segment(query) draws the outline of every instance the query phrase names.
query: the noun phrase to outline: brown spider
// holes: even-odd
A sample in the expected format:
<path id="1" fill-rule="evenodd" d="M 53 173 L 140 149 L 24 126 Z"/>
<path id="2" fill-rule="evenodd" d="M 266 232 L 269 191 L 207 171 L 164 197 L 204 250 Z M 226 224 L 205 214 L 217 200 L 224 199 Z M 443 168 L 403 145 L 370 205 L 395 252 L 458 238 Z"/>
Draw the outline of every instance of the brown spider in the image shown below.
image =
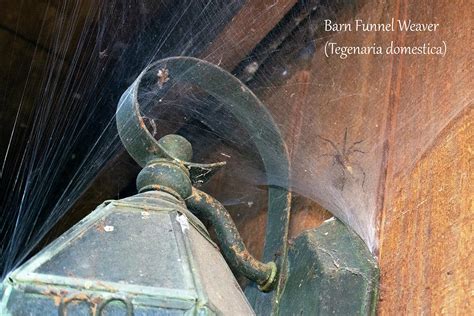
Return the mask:
<path id="1" fill-rule="evenodd" d="M 365 154 L 366 152 L 361 150 L 357 148 L 364 140 L 360 140 L 355 142 L 348 146 L 347 139 L 348 134 L 348 130 L 346 127 L 343 140 L 342 148 L 340 148 L 332 141 L 319 135 L 316 136 L 330 145 L 334 151 L 333 153 L 324 154 L 317 157 L 333 157 L 333 162 L 332 166 L 338 165 L 341 168 L 342 174 L 339 185 L 340 187 L 340 191 L 343 191 L 345 184 L 346 184 L 348 175 L 354 179 L 356 179 L 355 169 L 358 169 L 362 176 L 362 181 L 361 185 L 363 189 L 364 187 L 366 178 L 366 174 L 364 170 L 361 165 L 357 163 L 351 162 L 351 158 L 355 153 Z"/>

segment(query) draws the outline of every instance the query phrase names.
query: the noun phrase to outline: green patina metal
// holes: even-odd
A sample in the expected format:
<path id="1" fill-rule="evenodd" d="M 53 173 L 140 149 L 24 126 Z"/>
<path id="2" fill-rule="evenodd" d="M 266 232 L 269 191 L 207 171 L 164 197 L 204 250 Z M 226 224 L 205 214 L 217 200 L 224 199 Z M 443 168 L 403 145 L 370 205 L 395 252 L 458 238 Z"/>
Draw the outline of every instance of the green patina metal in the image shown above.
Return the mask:
<path id="1" fill-rule="evenodd" d="M 292 241 L 289 249 L 288 268 L 286 285 L 279 299 L 279 315 L 375 315 L 379 274 L 376 260 L 371 254 L 362 240 L 350 229 L 337 219 L 333 218 L 317 228 L 305 231 Z"/>
<path id="2" fill-rule="evenodd" d="M 24 265 L 12 273 L 5 281 L 0 315 L 171 315 L 254 314 L 217 248 L 211 240 L 206 229 L 196 217 L 188 211 L 183 201 L 166 192 L 158 191 L 148 191 L 123 200 L 106 202 Z"/>
<path id="3" fill-rule="evenodd" d="M 158 61 L 148 66 L 122 96 L 117 111 L 117 126 L 122 142 L 131 155 L 143 168 L 137 178 L 138 195 L 121 200 L 106 202 L 24 265 L 9 275 L 2 284 L 0 310 L 2 315 L 189 315 L 225 314 L 230 315 L 264 315 L 369 314 L 374 312 L 378 275 L 376 263 L 359 237 L 338 221 L 329 222 L 317 229 L 304 232 L 288 247 L 288 229 L 290 206 L 288 154 L 279 131 L 269 112 L 253 93 L 231 74 L 212 64 L 191 57 L 175 57 Z M 197 164 L 192 162 L 192 145 L 180 135 L 166 135 L 157 141 L 146 128 L 139 107 L 139 91 L 146 84 L 156 84 L 157 73 L 165 71 L 169 77 L 155 88 L 159 99 L 161 88 L 181 82 L 197 86 L 222 102 L 250 134 L 260 154 L 268 175 L 269 199 L 263 263 L 256 259 L 248 252 L 228 212 L 218 201 L 193 186 L 207 180 L 226 163 Z M 198 217 L 213 223 L 226 262 L 255 283 L 245 290 L 254 311 L 249 305 L 218 249 Z"/>
<path id="4" fill-rule="evenodd" d="M 122 97 L 117 110 L 117 124 L 120 137 L 131 156 L 144 168 L 137 179 L 138 189 L 143 190 L 167 188 L 179 194 L 192 210 L 212 220 L 217 232 L 217 236 L 224 249 L 223 253 L 227 260 L 235 269 L 267 291 L 278 285 L 277 271 L 281 269 L 285 258 L 290 204 L 290 194 L 286 189 L 270 186 L 269 191 L 269 227 L 275 226 L 279 229 L 268 230 L 264 260 L 269 263 L 262 263 L 250 255 L 242 241 L 232 220 L 225 208 L 207 194 L 205 199 L 200 199 L 205 194 L 194 188 L 191 197 L 191 184 L 197 184 L 205 181 L 225 163 L 199 164 L 190 162 L 192 155 L 191 145 L 182 137 L 175 135 L 169 135 L 156 141 L 147 129 L 140 112 L 139 95 L 141 89 L 148 85 L 156 85 L 157 73 L 166 71 L 168 77 L 165 83 L 155 90 L 157 99 L 161 98 L 160 92 L 164 93 L 166 86 L 172 86 L 178 83 L 187 83 L 199 88 L 221 101 L 225 108 L 238 119 L 252 137 L 264 163 L 270 183 L 278 183 L 284 187 L 288 187 L 288 177 L 289 167 L 287 151 L 278 128 L 271 115 L 260 101 L 243 83 L 226 71 L 212 64 L 195 58 L 185 57 L 174 57 L 158 61 L 146 67 Z M 254 116 L 258 117 L 259 121 L 251 120 Z M 185 179 L 190 176 L 191 183 Z M 268 146 L 270 139 L 272 146 Z"/>
<path id="5" fill-rule="evenodd" d="M 192 156 L 192 147 L 182 136 L 168 135 L 156 141 L 147 130 L 140 115 L 137 98 L 131 91 L 136 91 L 143 78 L 156 69 L 152 67 L 143 72 L 132 86 L 124 94 L 117 111 L 117 123 L 119 134 L 126 148 L 143 168 L 137 178 L 137 186 L 140 193 L 135 196 L 101 206 L 23 266 L 10 274 L 3 284 L 1 313 L 7 315 L 85 315 L 126 313 L 124 315 L 187 314 L 254 314 L 218 249 L 211 240 L 205 228 L 198 219 L 187 210 L 185 200 L 196 202 L 191 184 L 205 182 L 222 164 L 196 164 L 189 162 Z M 246 268 L 247 275 L 261 284 L 271 285 L 276 273 L 274 264 L 262 264 L 250 256 L 241 241 L 235 249 L 232 244 L 238 237 L 238 232 L 235 240 L 221 239 L 222 244 L 232 250 L 224 252 L 229 261 Z M 209 211 L 214 204 L 204 202 L 192 204 L 195 211 L 204 210 Z M 216 208 L 216 215 L 227 214 L 227 227 L 236 232 L 235 226 L 225 210 Z M 196 59 L 183 59 L 196 63 Z M 166 60 L 171 67 L 173 60 Z M 159 62 L 151 66 L 159 66 Z"/>
<path id="6" fill-rule="evenodd" d="M 242 240 L 232 219 L 226 209 L 215 199 L 201 191 L 194 189 L 192 196 L 185 201 L 187 205 L 198 217 L 210 221 L 215 228 L 216 234 L 222 246 L 222 253 L 234 270 L 239 272 L 243 275 L 257 283 L 262 291 L 268 291 L 272 289 L 276 278 L 277 269 L 274 262 L 263 263 L 255 259 L 247 250 Z"/>

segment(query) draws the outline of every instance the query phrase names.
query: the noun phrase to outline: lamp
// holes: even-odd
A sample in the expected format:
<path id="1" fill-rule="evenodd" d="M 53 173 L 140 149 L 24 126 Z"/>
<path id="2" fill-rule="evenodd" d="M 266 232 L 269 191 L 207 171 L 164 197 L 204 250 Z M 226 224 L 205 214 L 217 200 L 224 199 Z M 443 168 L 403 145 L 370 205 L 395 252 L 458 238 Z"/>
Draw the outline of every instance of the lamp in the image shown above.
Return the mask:
<path id="1" fill-rule="evenodd" d="M 262 292 L 278 292 L 285 260 L 290 195 L 284 188 L 273 186 L 269 187 L 269 217 L 264 255 L 265 262 L 261 262 L 249 254 L 229 214 L 219 202 L 193 186 L 208 180 L 224 163 L 202 164 L 192 163 L 192 146 L 186 139 L 178 135 L 166 135 L 157 141 L 146 128 L 139 107 L 139 90 L 166 70 L 166 79 L 160 81 L 160 87 L 175 82 L 185 82 L 198 86 L 211 95 L 216 96 L 254 137 L 254 142 L 263 160 L 270 185 L 274 182 L 286 186 L 288 178 L 288 163 L 286 150 L 279 132 L 270 115 L 253 93 L 232 75 L 212 64 L 191 57 L 175 57 L 158 61 L 148 66 L 122 96 L 116 114 L 118 131 L 124 146 L 137 163 L 143 167 L 137 178 L 138 194 L 121 200 L 106 201 L 80 222 L 7 277 L 2 284 L 0 311 L 8 315 L 169 315 L 193 314 L 206 315 L 211 314 L 248 315 L 254 313 L 226 263 L 234 269 L 254 282 Z M 206 219 L 214 225 L 223 256 L 212 240 L 200 219 Z M 264 295 L 263 300 L 272 300 L 274 293 Z M 259 118 L 258 122 L 248 119 L 255 115 Z M 273 147 L 268 148 L 269 139 Z"/>

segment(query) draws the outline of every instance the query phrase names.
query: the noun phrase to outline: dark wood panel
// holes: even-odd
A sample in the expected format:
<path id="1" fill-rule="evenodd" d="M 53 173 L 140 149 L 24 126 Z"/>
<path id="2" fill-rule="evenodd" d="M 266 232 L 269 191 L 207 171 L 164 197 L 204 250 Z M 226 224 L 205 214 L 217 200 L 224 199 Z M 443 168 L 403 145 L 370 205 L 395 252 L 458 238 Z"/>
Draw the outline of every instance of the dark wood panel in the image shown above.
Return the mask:
<path id="1" fill-rule="evenodd" d="M 213 42 L 202 55 L 203 58 L 230 71 L 234 69 L 241 60 L 249 54 L 256 46 L 275 26 L 292 7 L 298 1 L 294 0 L 275 1 L 273 0 L 265 0 L 261 1 L 248 1 Z"/>

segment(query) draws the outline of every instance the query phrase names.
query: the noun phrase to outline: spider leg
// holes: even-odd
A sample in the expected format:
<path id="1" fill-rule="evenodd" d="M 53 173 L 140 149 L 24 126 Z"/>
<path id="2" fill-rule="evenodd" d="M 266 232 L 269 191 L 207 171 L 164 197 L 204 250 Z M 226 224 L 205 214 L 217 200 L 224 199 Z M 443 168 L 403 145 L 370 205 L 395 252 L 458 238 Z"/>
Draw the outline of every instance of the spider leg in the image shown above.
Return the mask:
<path id="1" fill-rule="evenodd" d="M 353 145 L 356 145 L 360 144 L 366 140 L 364 138 L 363 140 L 359 140 L 354 142 Z"/>
<path id="2" fill-rule="evenodd" d="M 326 142 L 332 146 L 334 150 L 340 154 L 338 147 L 336 146 L 334 142 L 330 140 L 319 135 L 317 135 L 315 136 Z"/>
<path id="3" fill-rule="evenodd" d="M 346 126 L 345 130 L 343 142 L 343 146 L 342 151 L 345 155 L 346 152 L 347 138 L 348 131 L 348 129 Z"/>
<path id="4" fill-rule="evenodd" d="M 355 148 L 353 147 L 355 147 L 365 141 L 366 140 L 361 140 L 354 142 L 347 150 L 347 152 L 349 152 Z"/>
<path id="5" fill-rule="evenodd" d="M 361 168 L 362 173 L 363 177 L 362 183 L 361 186 L 363 189 L 365 193 L 365 187 L 366 175 L 365 171 Z"/>
<path id="6" fill-rule="evenodd" d="M 359 153 L 366 154 L 367 152 L 357 149 L 353 149 L 347 152 L 347 156 L 348 156 L 354 153 Z"/>

